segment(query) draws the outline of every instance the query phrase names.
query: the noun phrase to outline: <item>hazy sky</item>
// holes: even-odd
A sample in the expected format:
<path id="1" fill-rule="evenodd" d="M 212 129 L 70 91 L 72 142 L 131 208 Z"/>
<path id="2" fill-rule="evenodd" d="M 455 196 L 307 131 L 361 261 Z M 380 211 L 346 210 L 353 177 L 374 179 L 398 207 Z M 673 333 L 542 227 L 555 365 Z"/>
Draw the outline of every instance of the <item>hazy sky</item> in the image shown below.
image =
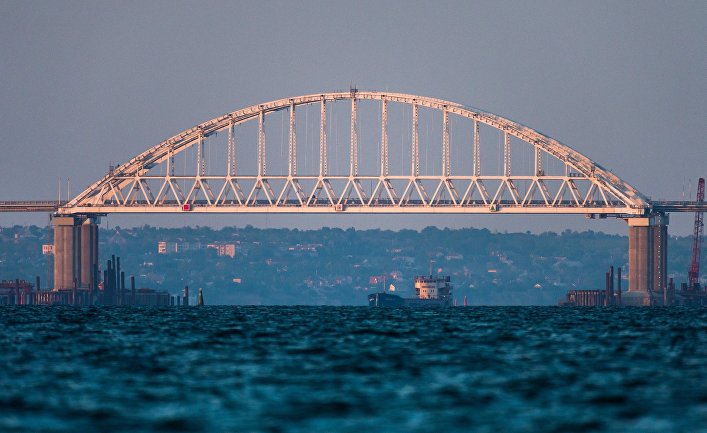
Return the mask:
<path id="1" fill-rule="evenodd" d="M 123 1 L 118 2 L 20 1 L 0 1 L 0 183 L 0 199 L 55 199 L 58 180 L 70 178 L 74 194 L 105 174 L 109 162 L 124 161 L 180 131 L 227 112 L 271 99 L 347 88 L 353 82 L 361 89 L 398 91 L 446 99 L 497 113 L 544 132 L 599 162 L 652 198 L 679 199 L 698 176 L 707 176 L 707 61 L 707 2 L 590 1 L 450 2 L 377 1 L 231 2 Z M 499 230 L 589 229 L 625 233 L 623 221 L 590 221 L 580 217 L 464 217 L 366 218 L 358 222 L 349 217 L 289 218 L 270 216 L 205 218 L 109 217 L 110 225 L 168 224 L 298 226 L 342 225 L 364 227 L 481 226 Z M 47 223 L 46 214 L 0 214 L 0 224 Z M 673 217 L 670 230 L 674 234 L 690 233 L 692 216 Z"/>

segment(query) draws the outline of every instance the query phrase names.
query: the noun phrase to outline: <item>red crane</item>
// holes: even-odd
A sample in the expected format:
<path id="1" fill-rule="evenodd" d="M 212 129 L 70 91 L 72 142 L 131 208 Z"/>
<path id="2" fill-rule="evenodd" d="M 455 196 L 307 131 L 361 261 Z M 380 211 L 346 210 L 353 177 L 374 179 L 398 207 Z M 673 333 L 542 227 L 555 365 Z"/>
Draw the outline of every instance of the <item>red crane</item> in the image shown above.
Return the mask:
<path id="1" fill-rule="evenodd" d="M 699 211 L 695 213 L 695 220 L 693 242 L 691 263 L 688 273 L 688 288 L 691 289 L 695 288 L 699 281 L 700 252 L 703 235 L 703 214 Z M 697 204 L 705 201 L 705 178 L 700 178 L 698 182 L 697 199 Z"/>

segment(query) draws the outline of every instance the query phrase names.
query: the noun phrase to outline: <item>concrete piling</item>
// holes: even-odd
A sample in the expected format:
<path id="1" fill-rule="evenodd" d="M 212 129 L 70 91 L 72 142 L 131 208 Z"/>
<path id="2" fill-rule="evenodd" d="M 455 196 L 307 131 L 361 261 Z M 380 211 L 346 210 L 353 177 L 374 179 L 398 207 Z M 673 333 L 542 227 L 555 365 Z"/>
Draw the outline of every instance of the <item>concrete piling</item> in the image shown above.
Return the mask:
<path id="1" fill-rule="evenodd" d="M 125 272 L 121 270 L 120 275 L 120 287 L 119 294 L 120 298 L 119 301 L 119 305 L 124 305 L 125 303 L 124 294 L 125 296 Z"/>
<path id="2" fill-rule="evenodd" d="M 604 306 L 609 306 L 611 305 L 610 301 L 611 287 L 611 277 L 610 272 L 606 272 L 605 275 L 605 295 Z"/>
<path id="3" fill-rule="evenodd" d="M 73 279 L 77 279 L 80 288 L 89 288 L 95 279 L 95 266 L 98 262 L 98 236 L 97 217 L 55 216 L 53 220 L 54 230 L 54 288 L 60 290 L 73 288 Z"/>
<path id="4" fill-rule="evenodd" d="M 617 273 L 617 305 L 621 306 L 622 304 L 622 268 L 618 266 Z"/>
<path id="5" fill-rule="evenodd" d="M 627 305 L 645 306 L 652 305 L 656 299 L 655 295 L 661 295 L 666 286 L 667 266 L 667 233 L 668 215 L 659 214 L 643 218 L 627 218 L 629 239 L 629 284 L 628 291 L 623 302 Z"/>

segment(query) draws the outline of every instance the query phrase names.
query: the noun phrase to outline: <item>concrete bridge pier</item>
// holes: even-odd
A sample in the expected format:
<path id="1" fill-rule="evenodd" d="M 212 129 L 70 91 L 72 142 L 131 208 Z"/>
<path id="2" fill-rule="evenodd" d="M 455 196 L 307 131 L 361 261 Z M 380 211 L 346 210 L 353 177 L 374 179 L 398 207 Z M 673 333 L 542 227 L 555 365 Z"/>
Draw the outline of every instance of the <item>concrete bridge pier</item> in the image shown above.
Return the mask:
<path id="1" fill-rule="evenodd" d="M 622 296 L 622 305 L 642 306 L 663 305 L 668 282 L 667 275 L 667 264 L 668 216 L 664 214 L 657 214 L 646 217 L 636 218 L 628 218 L 629 256 L 629 283 L 628 292 Z"/>
<path id="2" fill-rule="evenodd" d="M 54 228 L 54 289 L 65 290 L 73 289 L 75 285 L 82 288 L 97 289 L 98 241 L 98 218 L 94 216 L 55 216 L 53 220 Z"/>

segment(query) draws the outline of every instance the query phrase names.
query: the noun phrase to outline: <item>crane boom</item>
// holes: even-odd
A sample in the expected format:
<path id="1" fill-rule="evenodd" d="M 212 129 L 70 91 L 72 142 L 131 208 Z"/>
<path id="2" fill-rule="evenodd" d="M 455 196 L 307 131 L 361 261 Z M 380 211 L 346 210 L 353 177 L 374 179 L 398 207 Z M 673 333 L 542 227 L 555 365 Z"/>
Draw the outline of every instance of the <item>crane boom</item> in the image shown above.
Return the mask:
<path id="1" fill-rule="evenodd" d="M 692 254 L 690 268 L 688 272 L 688 287 L 691 289 L 695 288 L 699 281 L 699 272 L 700 260 L 701 246 L 703 235 L 703 230 L 704 226 L 703 221 L 703 212 L 695 212 L 695 222 L 693 239 Z M 697 199 L 697 204 L 705 201 L 705 178 L 700 178 L 698 182 Z"/>

